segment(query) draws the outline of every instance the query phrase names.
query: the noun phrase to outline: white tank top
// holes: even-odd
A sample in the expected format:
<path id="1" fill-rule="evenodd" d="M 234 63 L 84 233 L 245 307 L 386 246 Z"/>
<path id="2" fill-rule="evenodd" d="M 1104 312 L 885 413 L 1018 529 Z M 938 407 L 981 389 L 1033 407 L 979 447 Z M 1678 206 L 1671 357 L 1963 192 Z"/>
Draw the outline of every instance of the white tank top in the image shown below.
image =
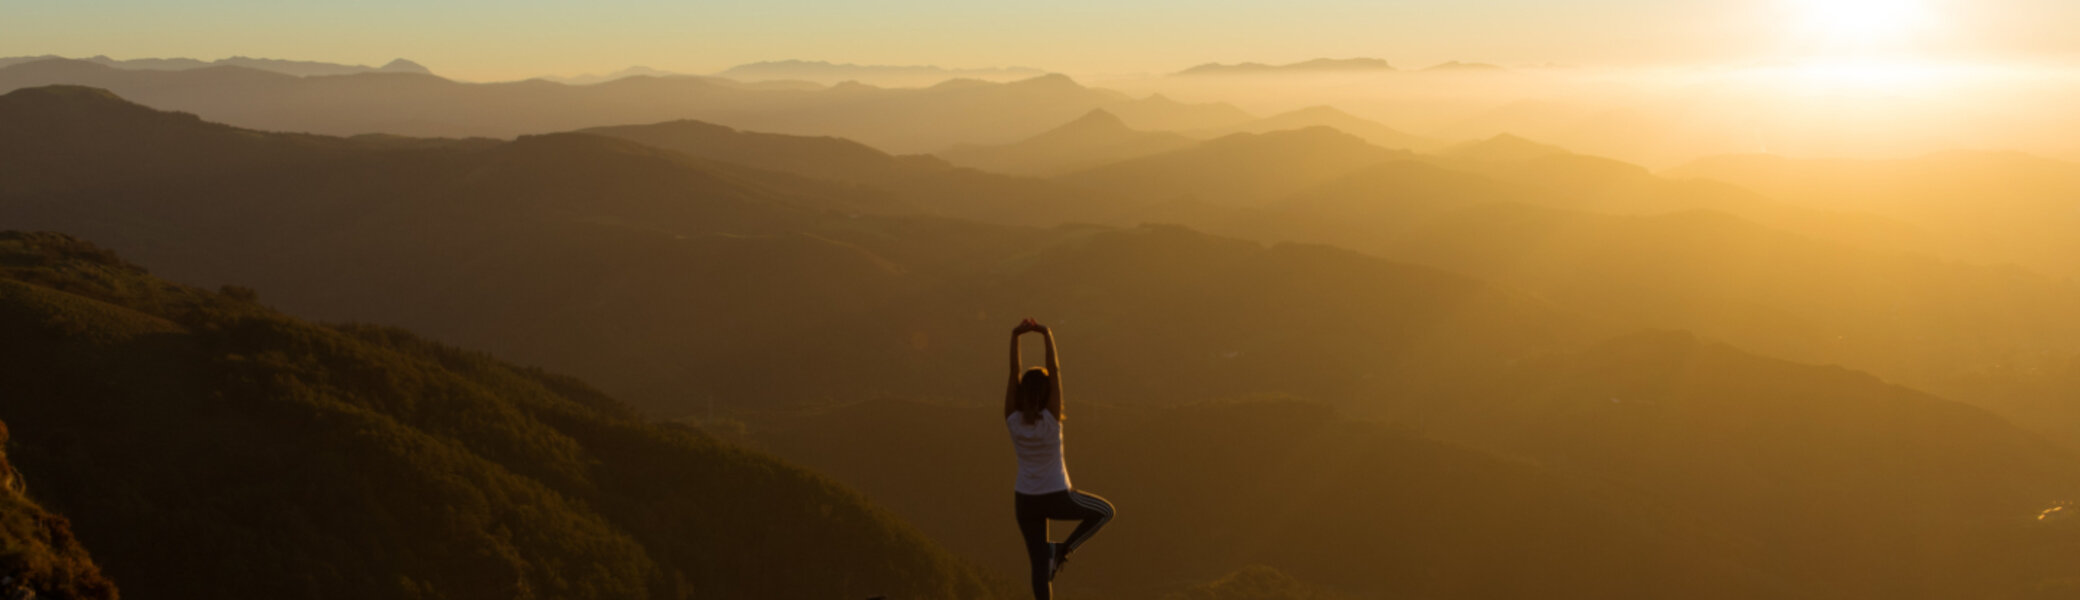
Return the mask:
<path id="1" fill-rule="evenodd" d="M 1070 482 L 1064 461 L 1061 424 L 1049 410 L 1042 409 L 1039 418 L 1032 424 L 1025 423 L 1022 414 L 1015 411 L 1006 418 L 1019 465 L 1015 491 L 1020 494 L 1037 495 L 1057 492 L 1070 489 Z"/>

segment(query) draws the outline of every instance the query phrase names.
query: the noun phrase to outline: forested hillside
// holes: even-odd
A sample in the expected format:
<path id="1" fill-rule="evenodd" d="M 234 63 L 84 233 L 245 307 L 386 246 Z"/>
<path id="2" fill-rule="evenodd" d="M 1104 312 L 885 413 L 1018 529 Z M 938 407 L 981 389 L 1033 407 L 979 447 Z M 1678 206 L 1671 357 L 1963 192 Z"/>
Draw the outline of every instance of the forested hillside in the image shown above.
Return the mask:
<path id="1" fill-rule="evenodd" d="M 6 233 L 0 237 L 0 385 L 9 392 L 0 413 L 13 429 L 12 458 L 49 506 L 64 512 L 110 576 L 137 597 L 422 598 L 948 597 L 990 597 L 995 591 L 981 576 L 860 496 L 820 476 L 688 428 L 656 424 L 577 380 L 433 343 L 401 330 L 364 325 L 318 326 L 268 310 L 244 287 L 205 291 L 164 282 L 88 243 L 53 233 Z"/>

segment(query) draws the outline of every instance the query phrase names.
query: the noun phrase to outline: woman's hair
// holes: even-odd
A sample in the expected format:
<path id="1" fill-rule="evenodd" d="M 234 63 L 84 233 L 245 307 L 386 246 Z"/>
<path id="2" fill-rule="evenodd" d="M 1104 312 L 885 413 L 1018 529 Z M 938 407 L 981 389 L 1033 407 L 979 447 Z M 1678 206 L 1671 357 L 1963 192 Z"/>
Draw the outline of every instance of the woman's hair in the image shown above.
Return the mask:
<path id="1" fill-rule="evenodd" d="M 1021 413 L 1023 422 L 1030 425 L 1039 419 L 1041 410 L 1045 408 L 1052 393 L 1051 374 L 1043 367 L 1032 367 L 1024 372 L 1019 379 L 1015 408 Z M 1059 421 L 1061 415 L 1054 415 Z"/>

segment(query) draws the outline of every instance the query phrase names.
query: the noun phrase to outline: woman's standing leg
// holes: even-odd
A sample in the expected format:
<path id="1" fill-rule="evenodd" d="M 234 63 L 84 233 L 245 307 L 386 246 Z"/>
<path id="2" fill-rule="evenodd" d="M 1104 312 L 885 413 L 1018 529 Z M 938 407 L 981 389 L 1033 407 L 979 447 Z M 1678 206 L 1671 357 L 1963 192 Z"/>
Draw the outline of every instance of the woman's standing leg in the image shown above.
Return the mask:
<path id="1" fill-rule="evenodd" d="M 1017 496 L 1016 519 L 1030 563 L 1032 588 L 1035 600 L 1051 600 L 1051 581 L 1054 549 L 1048 538 L 1047 513 L 1035 498 L 1021 494 Z"/>

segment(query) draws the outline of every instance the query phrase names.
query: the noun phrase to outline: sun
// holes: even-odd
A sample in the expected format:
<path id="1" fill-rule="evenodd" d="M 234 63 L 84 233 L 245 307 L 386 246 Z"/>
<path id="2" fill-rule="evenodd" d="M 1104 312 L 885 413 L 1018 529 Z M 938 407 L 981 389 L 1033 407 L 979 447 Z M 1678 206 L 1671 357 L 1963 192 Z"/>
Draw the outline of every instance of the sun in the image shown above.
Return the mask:
<path id="1" fill-rule="evenodd" d="M 1800 29 L 1814 41 L 1828 47 L 1865 49 L 1902 43 L 1935 23 L 1935 15 L 1925 0 L 1793 0 L 1798 15 Z"/>

